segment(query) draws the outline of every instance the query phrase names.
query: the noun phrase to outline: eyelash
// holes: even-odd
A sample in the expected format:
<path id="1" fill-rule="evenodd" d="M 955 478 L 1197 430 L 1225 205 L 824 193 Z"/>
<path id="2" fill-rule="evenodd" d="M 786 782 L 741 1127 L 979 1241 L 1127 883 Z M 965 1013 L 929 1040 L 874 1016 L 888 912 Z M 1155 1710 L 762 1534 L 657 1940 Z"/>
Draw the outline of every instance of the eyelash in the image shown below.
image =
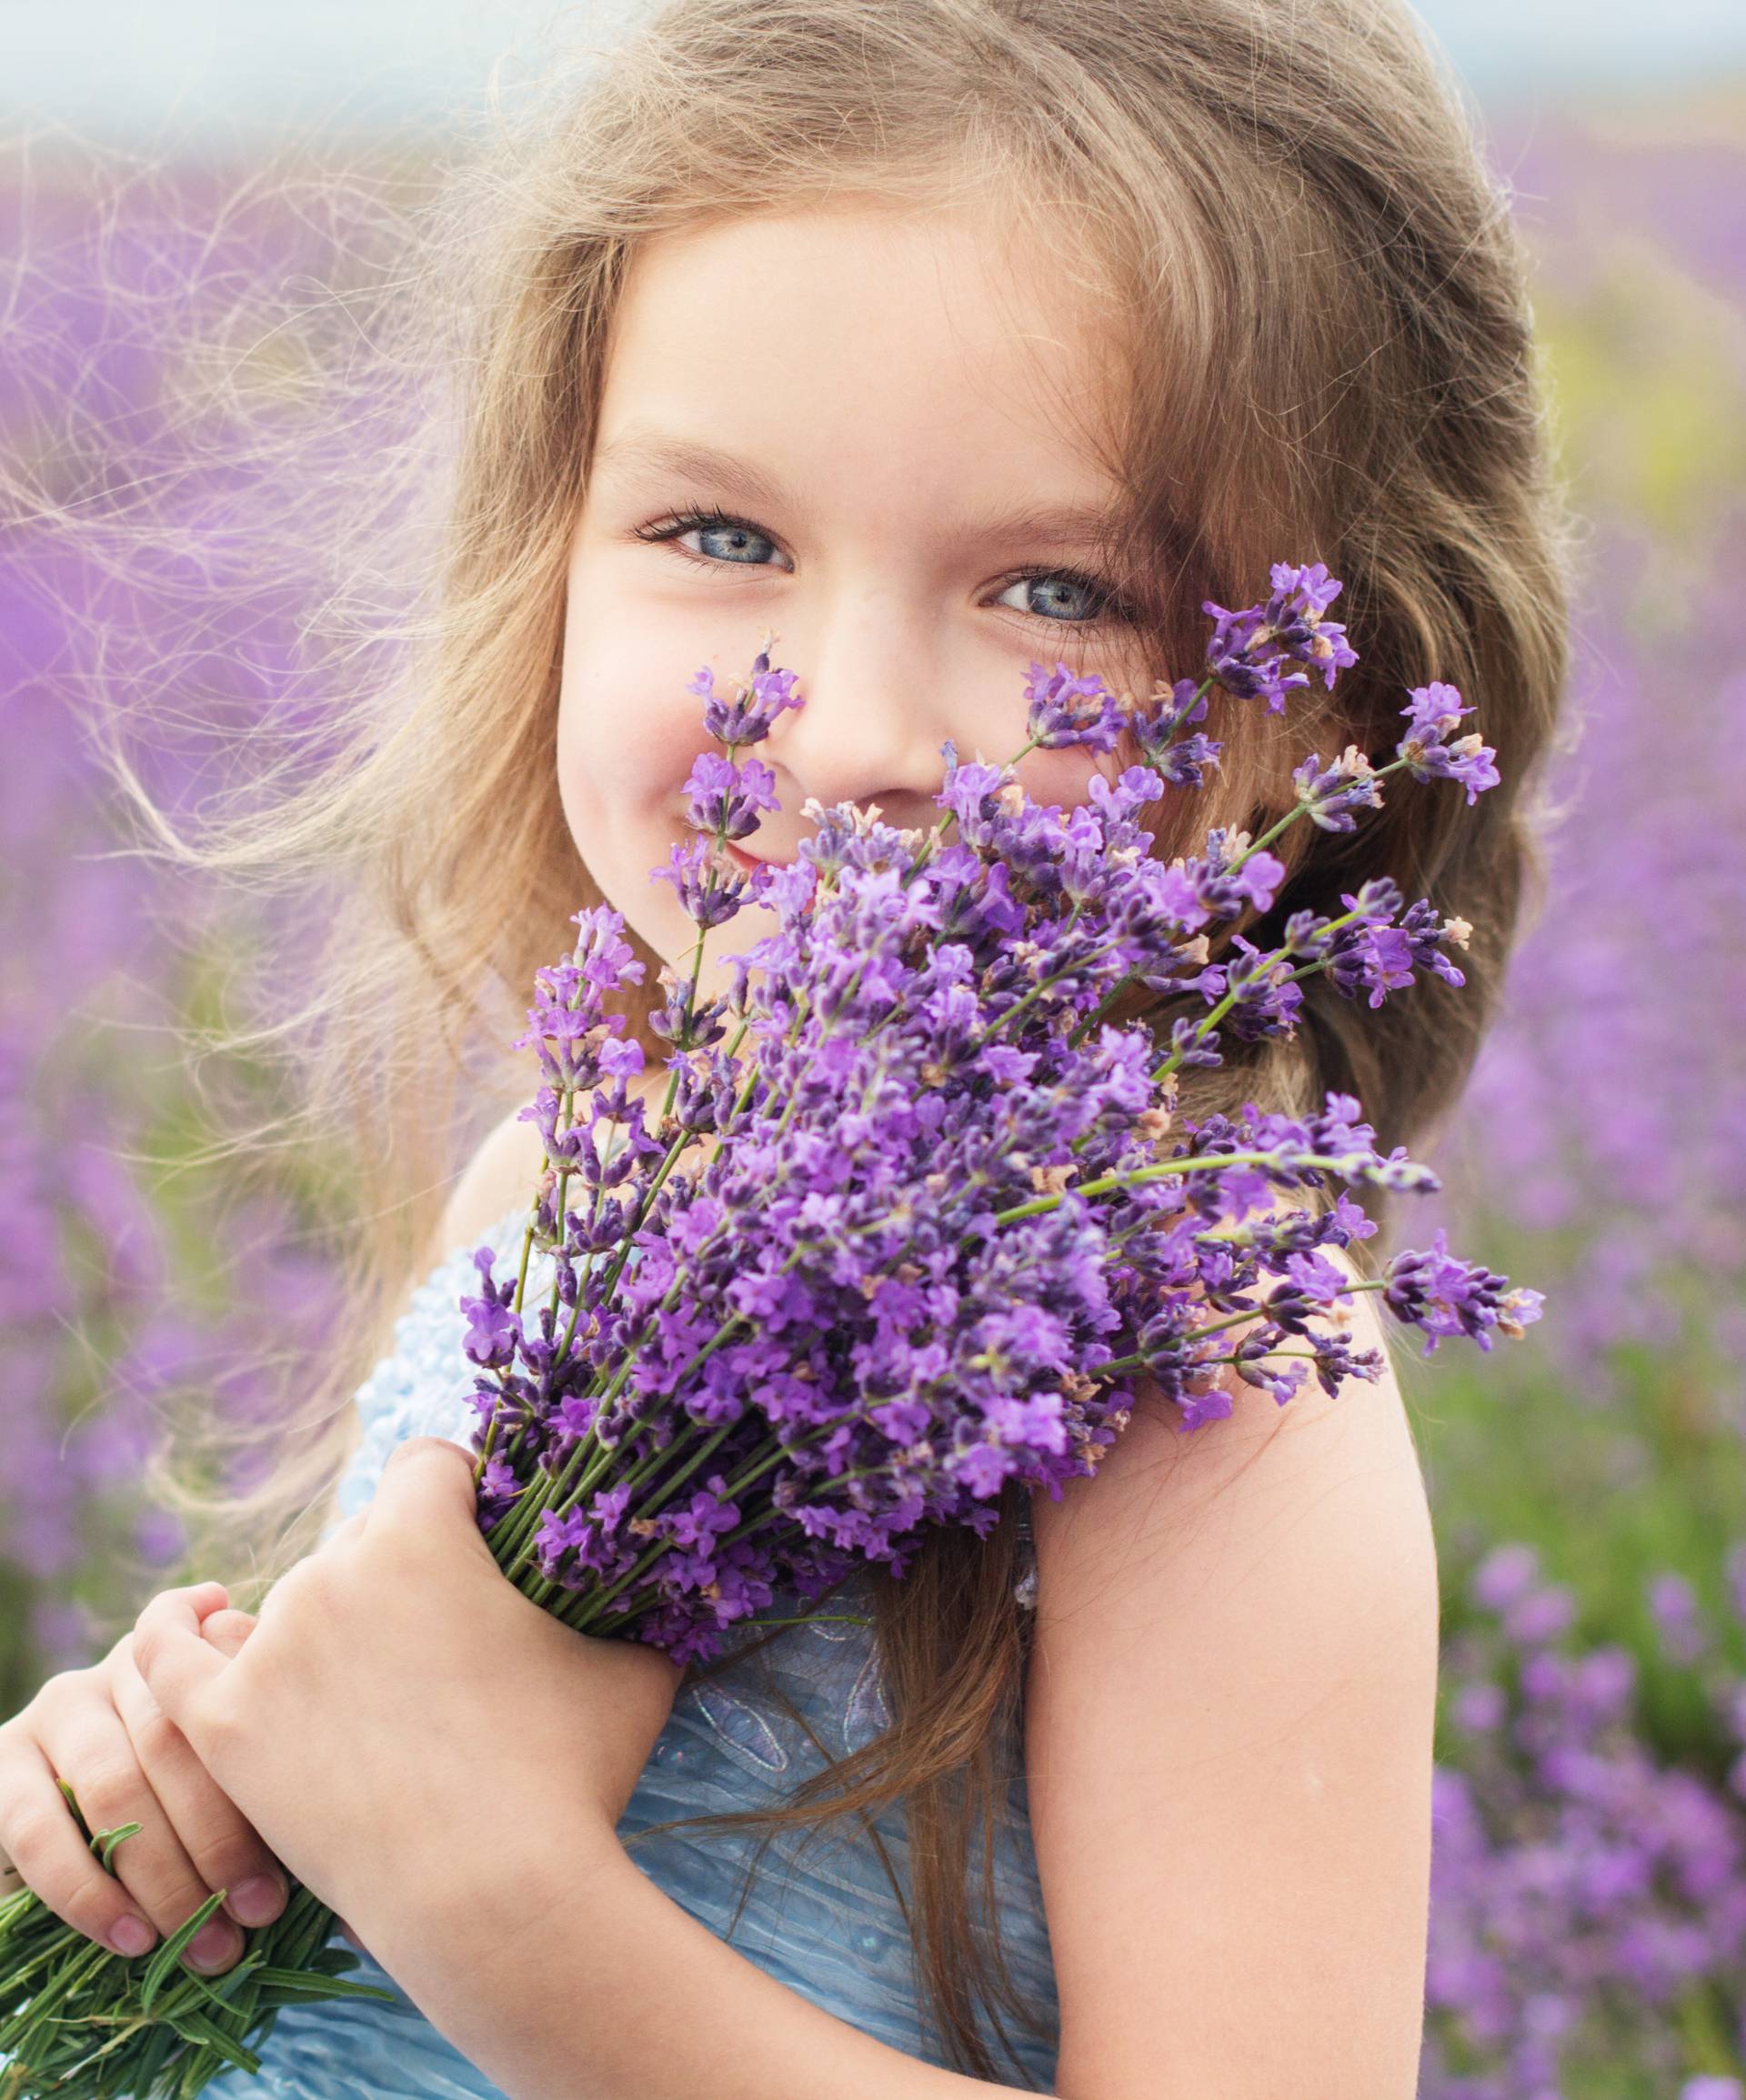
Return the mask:
<path id="1" fill-rule="evenodd" d="M 1050 626 L 1091 627 L 1105 619 L 1133 625 L 1140 617 L 1111 587 L 1071 568 L 1030 568 L 1010 578 L 1001 588 L 1008 589 L 1019 582 L 1039 579 L 1063 580 L 1083 588 L 1106 601 L 1106 612 L 1082 620 L 1049 620 L 1037 613 L 1026 616 Z M 713 507 L 697 507 L 671 516 L 652 525 L 635 528 L 635 537 L 647 543 L 663 544 L 697 528 L 744 527 L 775 545 L 774 537 L 747 519 Z M 712 568 L 755 566 L 724 562 L 676 546 L 675 551 L 694 564 Z"/>

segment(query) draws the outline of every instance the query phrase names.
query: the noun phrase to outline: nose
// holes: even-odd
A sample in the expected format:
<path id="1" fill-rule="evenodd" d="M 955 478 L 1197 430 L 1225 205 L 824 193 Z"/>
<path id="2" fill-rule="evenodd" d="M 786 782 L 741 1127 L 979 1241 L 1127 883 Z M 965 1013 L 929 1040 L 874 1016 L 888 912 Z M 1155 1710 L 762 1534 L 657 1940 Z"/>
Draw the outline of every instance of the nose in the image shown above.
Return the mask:
<path id="1" fill-rule="evenodd" d="M 931 827 L 940 816 L 935 799 L 946 772 L 942 746 L 952 733 L 947 678 L 937 658 L 917 638 L 917 622 L 894 614 L 889 594 L 806 624 L 796 622 L 771 648 L 772 663 L 795 672 L 802 707 L 782 710 L 754 754 L 774 772 L 780 810 L 766 817 L 761 833 L 748 843 L 774 857 L 789 858 L 792 841 L 814 835 L 817 824 L 801 811 L 810 797 L 826 809 L 846 800 L 879 809 L 880 820 L 898 829 Z M 778 855 L 767 839 L 790 841 Z"/>

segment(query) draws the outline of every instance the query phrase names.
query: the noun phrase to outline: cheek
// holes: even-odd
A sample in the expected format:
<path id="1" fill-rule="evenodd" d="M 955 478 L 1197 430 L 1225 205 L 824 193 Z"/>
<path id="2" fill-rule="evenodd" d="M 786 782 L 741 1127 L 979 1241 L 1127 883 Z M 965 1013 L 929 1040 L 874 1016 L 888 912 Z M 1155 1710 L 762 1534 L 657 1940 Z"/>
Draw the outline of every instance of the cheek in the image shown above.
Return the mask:
<path id="1" fill-rule="evenodd" d="M 612 662 L 597 646 L 588 649 L 567 645 L 557 710 L 556 754 L 560 794 L 573 832 L 592 825 L 605 810 L 623 809 L 633 795 L 639 755 L 636 727 L 645 709 L 647 671 Z"/>
<path id="2" fill-rule="evenodd" d="M 1109 779 L 1117 777 L 1120 762 L 1117 755 L 1098 753 L 1084 747 L 1069 746 L 1033 750 L 1016 767 L 1017 776 L 1029 799 L 1040 807 L 1057 807 L 1068 810 L 1089 804 L 1090 781 L 1100 774 Z"/>
<path id="3" fill-rule="evenodd" d="M 682 819 L 684 784 L 699 752 L 717 749 L 703 731 L 703 700 L 686 689 L 699 666 L 688 660 L 676 668 L 652 650 L 621 660 L 567 655 L 558 705 L 555 752 L 560 799 L 573 839 L 587 860 L 641 853 L 648 866 L 665 862 L 667 845 L 687 836 Z"/>
<path id="4" fill-rule="evenodd" d="M 573 836 L 581 846 L 586 832 L 592 830 L 606 796 L 607 776 L 614 761 L 612 753 L 603 748 L 596 710 L 587 693 L 581 689 L 567 666 L 557 713 L 555 758 L 561 802 Z"/>

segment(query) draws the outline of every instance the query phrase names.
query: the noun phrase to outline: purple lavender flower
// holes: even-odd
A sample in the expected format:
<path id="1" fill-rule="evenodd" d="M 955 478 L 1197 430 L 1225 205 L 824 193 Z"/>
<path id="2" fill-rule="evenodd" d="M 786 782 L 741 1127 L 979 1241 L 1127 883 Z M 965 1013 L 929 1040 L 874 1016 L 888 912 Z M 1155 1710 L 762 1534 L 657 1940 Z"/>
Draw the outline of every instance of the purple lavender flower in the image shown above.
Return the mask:
<path id="1" fill-rule="evenodd" d="M 1470 807 L 1482 789 L 1499 784 L 1495 750 L 1484 745 L 1476 732 L 1463 736 L 1451 744 L 1445 740 L 1462 717 L 1473 711 L 1453 686 L 1432 681 L 1428 687 L 1411 688 L 1409 706 L 1400 711 L 1408 718 L 1408 729 L 1396 749 L 1416 779 L 1450 778 L 1465 786 Z"/>
<path id="2" fill-rule="evenodd" d="M 510 1364 L 523 1338 L 520 1318 L 508 1301 L 513 1293 L 511 1286 L 494 1283 L 492 1273 L 495 1251 L 487 1247 L 480 1250 L 473 1256 L 481 1278 L 481 1296 L 463 1299 L 460 1304 L 469 1321 L 462 1347 L 472 1362 L 483 1368 L 502 1368 Z"/>
<path id="3" fill-rule="evenodd" d="M 1285 668 L 1288 662 L 1308 663 L 1320 671 L 1330 690 L 1339 670 L 1358 661 L 1340 625 L 1324 619 L 1325 609 L 1343 587 L 1319 563 L 1304 567 L 1276 563 L 1271 569 L 1272 594 L 1264 604 L 1232 612 L 1208 599 L 1202 608 L 1216 619 L 1206 658 L 1213 679 L 1238 698 L 1265 698 L 1269 712 L 1283 711 L 1287 691 L 1308 683 L 1307 672 Z"/>
<path id="4" fill-rule="evenodd" d="M 1426 1329 L 1425 1356 L 1432 1353 L 1441 1337 L 1466 1332 L 1483 1349 L 1490 1348 L 1493 1330 L 1518 1339 L 1524 1325 L 1539 1318 L 1542 1294 L 1525 1288 L 1508 1288 L 1507 1281 L 1480 1264 L 1465 1262 L 1448 1254 L 1446 1231 L 1438 1229 L 1429 1251 L 1402 1250 L 1390 1261 L 1383 1301 L 1392 1311 Z"/>
<path id="5" fill-rule="evenodd" d="M 1350 744 L 1339 758 L 1324 768 L 1319 754 L 1311 754 L 1294 770 L 1293 779 L 1299 799 L 1308 806 L 1307 813 L 1319 828 L 1332 831 L 1350 831 L 1356 828 L 1355 810 L 1382 807 L 1382 798 L 1375 768 L 1365 753 Z"/>
<path id="6" fill-rule="evenodd" d="M 1051 673 L 1038 662 L 1029 664 L 1025 690 L 1028 705 L 1029 741 L 1046 749 L 1072 744 L 1106 753 L 1113 749 L 1123 727 L 1123 715 L 1116 698 L 1098 676 L 1076 677 L 1059 662 Z"/>
<path id="7" fill-rule="evenodd" d="M 1289 660 L 1284 649 L 1272 646 L 1278 638 L 1267 621 L 1264 607 L 1231 611 L 1208 599 L 1202 608 L 1216 618 L 1215 630 L 1208 647 L 1207 660 L 1213 679 L 1237 698 L 1265 698 L 1269 712 L 1283 712 L 1287 691 L 1308 684 L 1308 673 L 1285 668 Z"/>

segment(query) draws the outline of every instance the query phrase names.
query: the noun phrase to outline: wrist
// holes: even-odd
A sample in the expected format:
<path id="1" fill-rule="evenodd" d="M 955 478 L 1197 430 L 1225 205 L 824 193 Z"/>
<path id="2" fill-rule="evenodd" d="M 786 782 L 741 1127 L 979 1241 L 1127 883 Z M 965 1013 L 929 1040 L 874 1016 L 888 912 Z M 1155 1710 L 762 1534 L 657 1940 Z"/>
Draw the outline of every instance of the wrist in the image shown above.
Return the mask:
<path id="1" fill-rule="evenodd" d="M 463 1826 L 424 1826 L 406 1843 L 377 1857 L 341 1910 L 381 1966 L 416 1997 L 415 1976 L 438 1980 L 454 1966 L 477 1982 L 498 1964 L 517 1964 L 547 1934 L 561 1933 L 573 1908 L 590 1914 L 589 1890 L 622 1874 L 633 1864 L 613 1829 L 583 1804 L 569 1802 L 538 1814 L 478 1814 Z"/>

